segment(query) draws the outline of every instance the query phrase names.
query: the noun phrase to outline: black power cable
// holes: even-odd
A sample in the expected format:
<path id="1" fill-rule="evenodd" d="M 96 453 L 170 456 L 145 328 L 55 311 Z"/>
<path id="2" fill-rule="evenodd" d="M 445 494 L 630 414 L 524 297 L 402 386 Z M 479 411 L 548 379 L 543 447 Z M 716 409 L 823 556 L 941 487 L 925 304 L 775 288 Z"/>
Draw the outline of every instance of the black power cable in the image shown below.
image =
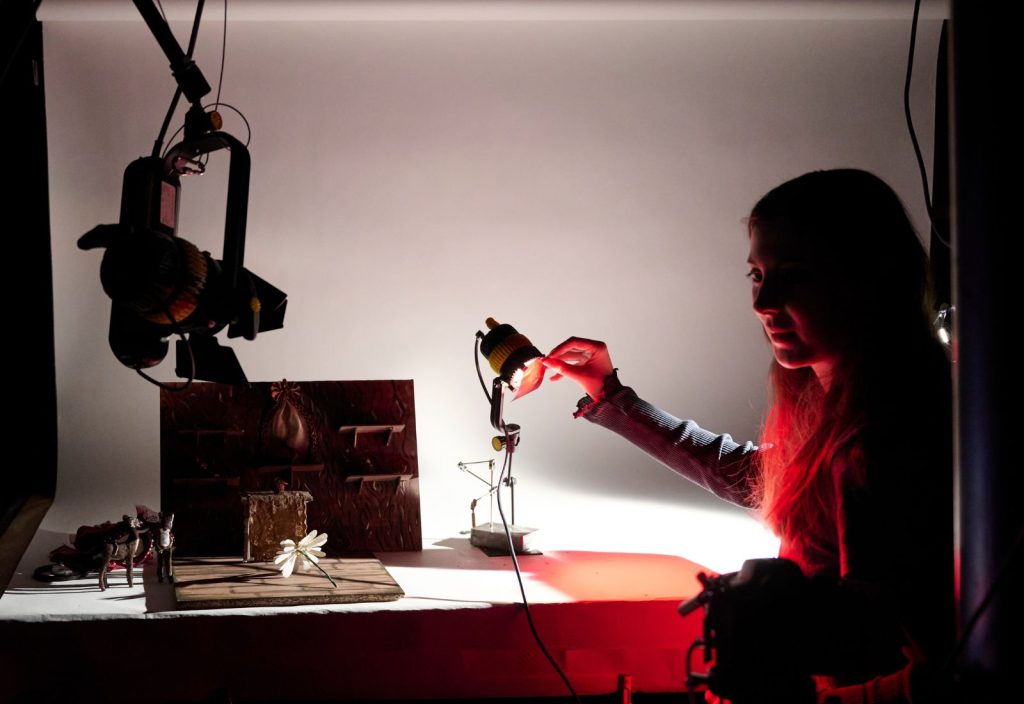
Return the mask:
<path id="1" fill-rule="evenodd" d="M 27 36 L 29 31 L 36 22 L 36 13 L 42 1 L 43 0 L 35 0 L 32 7 L 24 27 L 13 44 L 11 54 L 0 76 L 0 87 L 4 83 L 11 68 L 17 59 L 21 48 Z"/>
<path id="2" fill-rule="evenodd" d="M 491 403 L 492 399 L 483 377 L 479 362 L 479 345 L 480 341 L 483 336 L 483 332 L 478 332 L 476 335 L 474 349 L 474 360 L 479 381 L 489 404 Z"/>
<path id="3" fill-rule="evenodd" d="M 214 110 L 218 107 L 220 103 L 221 90 L 223 81 L 226 52 L 227 11 L 227 0 L 224 0 L 223 28 L 222 39 L 222 51 L 221 64 L 218 82 L 217 92 Z"/>
<path id="4" fill-rule="evenodd" d="M 195 357 L 190 340 L 186 337 L 174 319 L 166 303 L 162 303 L 163 312 L 173 330 L 185 344 L 190 356 L 191 370 L 190 375 L 185 383 L 180 386 L 175 386 L 161 382 L 142 371 L 140 367 L 134 367 L 139 376 L 162 389 L 174 392 L 181 392 L 187 390 L 193 383 L 196 371 Z"/>
<path id="5" fill-rule="evenodd" d="M 904 87 L 904 112 L 908 128 L 913 145 L 923 187 L 924 198 L 931 231 L 938 240 L 949 249 L 950 243 L 940 235 L 934 223 L 934 217 L 926 169 L 919 143 L 913 123 L 910 105 L 910 89 L 913 69 L 919 13 L 921 0 L 915 0 L 906 76 Z"/>
<path id="6" fill-rule="evenodd" d="M 525 592 L 524 584 L 516 555 L 515 545 L 503 509 L 501 497 L 501 489 L 506 473 L 511 474 L 511 466 L 512 452 L 516 438 L 510 437 L 507 428 L 502 427 L 505 437 L 505 456 L 495 491 L 499 513 L 509 546 L 510 554 L 517 579 L 528 624 L 532 634 L 537 644 L 544 656 L 563 682 L 576 704 L 581 704 L 579 697 L 568 678 L 551 655 L 542 640 L 536 628 Z M 478 377 L 484 393 L 490 404 L 491 396 L 484 381 L 480 364 L 479 344 L 484 333 L 478 332 L 475 337 L 474 352 L 474 361 Z"/>
<path id="7" fill-rule="evenodd" d="M 505 458 L 499 477 L 496 494 L 499 513 L 508 542 L 513 565 L 521 594 L 525 613 L 529 627 L 536 642 L 544 656 L 563 682 L 576 704 L 581 704 L 579 697 L 568 678 L 551 655 L 540 637 L 533 620 L 516 555 L 515 545 L 503 509 L 501 497 L 501 488 L 506 470 L 511 474 L 512 448 L 516 438 L 511 438 L 506 429 L 505 434 Z"/>
<path id="8" fill-rule="evenodd" d="M 156 157 L 160 155 L 164 139 L 171 120 L 175 111 L 182 92 L 180 83 L 176 89 L 170 105 L 164 119 L 159 133 L 153 147 L 152 156 Z M 192 59 L 196 43 L 205 0 L 199 0 L 197 6 L 189 43 L 186 55 L 188 59 Z M 162 5 L 160 8 L 162 14 Z"/>
<path id="9" fill-rule="evenodd" d="M 252 133 L 251 126 L 246 117 L 238 108 L 222 101 L 218 106 L 230 109 L 239 116 L 245 125 L 247 130 L 247 136 L 244 144 L 247 148 L 251 141 Z M 170 137 L 168 145 L 161 155 L 162 158 L 167 154 L 174 145 L 174 139 L 186 128 L 183 123 Z M 207 104 L 203 106 L 204 110 L 213 106 L 213 104 Z"/>

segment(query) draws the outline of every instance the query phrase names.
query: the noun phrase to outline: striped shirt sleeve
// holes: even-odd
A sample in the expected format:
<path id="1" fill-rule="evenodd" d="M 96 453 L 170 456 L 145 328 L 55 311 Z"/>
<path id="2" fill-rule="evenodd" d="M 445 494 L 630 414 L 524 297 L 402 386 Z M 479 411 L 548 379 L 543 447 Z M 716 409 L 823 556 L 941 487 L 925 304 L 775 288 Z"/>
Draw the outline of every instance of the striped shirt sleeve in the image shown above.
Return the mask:
<path id="1" fill-rule="evenodd" d="M 737 443 L 727 434 L 716 434 L 702 428 L 692 420 L 682 420 L 640 399 L 631 388 L 621 385 L 614 371 L 605 381 L 605 395 L 598 402 L 586 396 L 581 401 L 576 415 L 617 433 L 666 466 L 725 500 L 752 509 L 752 481 L 755 459 L 760 449 L 751 442 Z"/>

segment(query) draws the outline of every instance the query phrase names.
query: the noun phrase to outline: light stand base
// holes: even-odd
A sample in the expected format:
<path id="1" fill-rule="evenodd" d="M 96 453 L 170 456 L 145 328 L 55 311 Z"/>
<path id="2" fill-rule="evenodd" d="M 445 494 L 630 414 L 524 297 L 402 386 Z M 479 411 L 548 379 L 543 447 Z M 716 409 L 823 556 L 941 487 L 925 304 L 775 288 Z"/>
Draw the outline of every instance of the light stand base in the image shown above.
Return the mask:
<path id="1" fill-rule="evenodd" d="M 502 523 L 489 522 L 472 528 L 470 538 L 470 544 L 479 548 L 490 556 L 505 555 L 510 554 L 509 541 Z M 543 554 L 529 546 L 529 537 L 537 529 L 514 525 L 509 526 L 513 544 L 516 554 L 533 555 Z"/>

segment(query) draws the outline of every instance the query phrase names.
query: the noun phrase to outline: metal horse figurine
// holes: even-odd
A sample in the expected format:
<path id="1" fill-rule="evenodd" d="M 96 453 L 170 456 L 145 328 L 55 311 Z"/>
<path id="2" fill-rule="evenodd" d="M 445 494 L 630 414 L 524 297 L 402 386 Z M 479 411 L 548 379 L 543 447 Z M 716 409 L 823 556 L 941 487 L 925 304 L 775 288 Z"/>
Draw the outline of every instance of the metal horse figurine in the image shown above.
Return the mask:
<path id="1" fill-rule="evenodd" d="M 112 561 L 124 562 L 129 587 L 133 586 L 133 577 L 134 557 L 139 551 L 142 533 L 142 522 L 137 518 L 124 515 L 121 522 L 103 539 L 100 558 L 99 584 L 101 591 L 108 587 L 107 576 Z"/>
<path id="2" fill-rule="evenodd" d="M 173 554 L 175 544 L 173 532 L 174 512 L 166 513 L 160 512 L 159 517 L 159 523 L 151 526 L 151 531 L 153 535 L 153 542 L 157 556 L 157 575 L 160 582 L 164 581 L 165 577 L 169 583 L 174 583 Z"/>

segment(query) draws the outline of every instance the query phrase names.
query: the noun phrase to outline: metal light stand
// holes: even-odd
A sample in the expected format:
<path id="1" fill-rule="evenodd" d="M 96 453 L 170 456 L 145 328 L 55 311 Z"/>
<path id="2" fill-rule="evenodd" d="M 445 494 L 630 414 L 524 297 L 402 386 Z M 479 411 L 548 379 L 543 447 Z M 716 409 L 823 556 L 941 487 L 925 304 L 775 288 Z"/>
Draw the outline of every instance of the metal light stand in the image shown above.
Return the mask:
<path id="1" fill-rule="evenodd" d="M 492 438 L 492 446 L 496 452 L 505 450 L 511 455 L 520 441 L 520 426 L 516 424 L 505 424 L 503 417 L 504 394 L 505 382 L 499 377 L 495 377 L 492 383 L 491 400 L 491 414 L 490 418 L 492 427 L 504 434 Z M 511 523 L 515 525 L 515 482 L 511 472 L 511 458 L 509 458 L 509 465 L 505 483 L 509 487 L 511 499 Z"/>
<path id="2" fill-rule="evenodd" d="M 479 497 L 473 499 L 470 504 L 471 514 L 471 529 L 476 527 L 476 519 L 475 510 L 479 501 L 485 498 L 490 498 L 489 521 L 493 521 L 493 513 L 494 495 L 498 487 L 494 482 L 494 467 L 495 461 L 492 459 L 469 462 L 459 462 L 457 466 L 461 470 L 479 480 L 488 486 L 488 491 Z M 471 465 L 477 464 L 487 464 L 489 472 L 489 479 L 485 479 L 468 468 Z"/>
<path id="3" fill-rule="evenodd" d="M 499 376 L 492 381 L 490 425 L 502 433 L 492 438 L 492 447 L 497 451 L 504 451 L 509 454 L 507 476 L 500 482 L 509 487 L 511 502 L 510 522 L 507 529 L 511 535 L 513 549 L 516 554 L 541 554 L 525 545 L 528 537 L 536 529 L 515 525 L 515 480 L 511 473 L 511 457 L 520 440 L 520 425 L 505 422 L 503 418 L 504 391 L 505 383 Z M 502 524 L 491 521 L 480 526 L 472 526 L 470 543 L 492 556 L 509 554 L 510 550 L 509 539 Z M 488 494 L 498 491 L 500 487 L 494 484 Z"/>

